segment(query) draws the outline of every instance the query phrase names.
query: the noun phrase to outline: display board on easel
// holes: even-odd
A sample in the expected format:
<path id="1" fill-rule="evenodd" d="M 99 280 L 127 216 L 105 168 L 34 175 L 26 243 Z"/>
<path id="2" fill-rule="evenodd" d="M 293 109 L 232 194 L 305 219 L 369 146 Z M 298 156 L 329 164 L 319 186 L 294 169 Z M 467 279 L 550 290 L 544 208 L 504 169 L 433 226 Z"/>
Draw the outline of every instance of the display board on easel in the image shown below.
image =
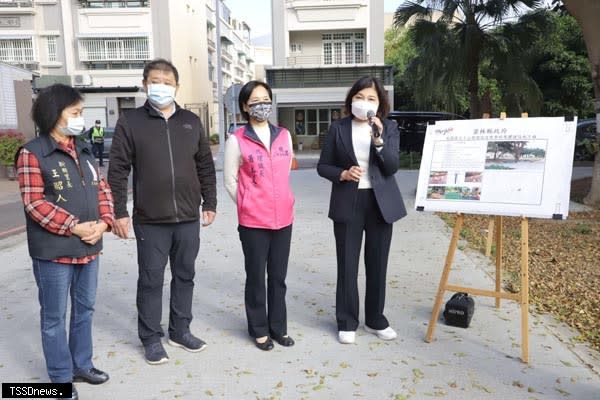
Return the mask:
<path id="1" fill-rule="evenodd" d="M 528 253 L 528 217 L 563 219 L 568 217 L 571 172 L 577 120 L 561 118 L 519 118 L 515 119 L 491 119 L 452 121 L 440 121 L 428 126 L 419 176 L 415 206 L 417 210 L 455 212 L 457 216 L 427 331 L 425 341 L 432 342 L 445 291 L 463 292 L 495 298 L 497 308 L 502 298 L 520 303 L 521 313 L 521 358 L 523 362 L 529 362 L 528 315 L 529 290 Z M 465 213 L 495 215 L 496 272 L 495 289 L 491 290 L 460 286 L 448 283 L 450 273 Z M 520 275 L 521 289 L 520 293 L 506 293 L 501 290 L 502 250 L 502 216 L 519 216 L 521 220 L 521 234 L 519 239 L 521 250 Z"/>
<path id="2" fill-rule="evenodd" d="M 567 120 L 563 117 L 545 117 L 541 118 L 519 118 L 440 121 L 428 126 L 423 151 L 415 204 L 417 210 L 565 219 L 568 215 L 570 184 L 577 118 Z"/>

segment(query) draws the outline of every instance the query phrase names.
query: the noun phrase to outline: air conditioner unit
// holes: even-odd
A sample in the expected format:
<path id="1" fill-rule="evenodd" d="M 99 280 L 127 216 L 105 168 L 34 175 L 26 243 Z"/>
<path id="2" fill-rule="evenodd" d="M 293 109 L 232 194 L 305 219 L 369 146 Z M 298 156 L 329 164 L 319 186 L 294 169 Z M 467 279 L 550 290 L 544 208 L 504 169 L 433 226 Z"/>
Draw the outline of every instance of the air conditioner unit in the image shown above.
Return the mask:
<path id="1" fill-rule="evenodd" d="M 78 74 L 72 76 L 72 82 L 73 86 L 91 86 L 92 84 L 92 76 L 90 75 L 84 75 Z"/>

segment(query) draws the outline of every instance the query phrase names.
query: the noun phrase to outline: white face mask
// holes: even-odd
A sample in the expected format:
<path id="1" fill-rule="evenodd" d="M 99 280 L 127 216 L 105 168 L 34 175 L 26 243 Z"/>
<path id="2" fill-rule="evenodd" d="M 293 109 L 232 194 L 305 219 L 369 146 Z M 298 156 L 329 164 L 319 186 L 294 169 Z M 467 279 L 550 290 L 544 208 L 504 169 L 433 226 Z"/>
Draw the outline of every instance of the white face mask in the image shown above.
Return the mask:
<path id="1" fill-rule="evenodd" d="M 176 88 L 172 86 L 163 84 L 147 84 L 147 96 L 149 101 L 155 106 L 159 108 L 167 106 L 174 102 L 174 99 Z"/>
<path id="2" fill-rule="evenodd" d="M 352 114 L 357 118 L 361 120 L 369 120 L 367 115 L 369 111 L 373 111 L 376 115 L 378 107 L 378 104 L 373 103 L 363 100 L 356 100 L 352 102 Z"/>
<path id="3" fill-rule="evenodd" d="M 67 126 L 60 127 L 60 131 L 67 136 L 77 136 L 83 133 L 85 125 L 84 117 L 77 117 L 75 118 L 69 117 L 67 121 Z"/>

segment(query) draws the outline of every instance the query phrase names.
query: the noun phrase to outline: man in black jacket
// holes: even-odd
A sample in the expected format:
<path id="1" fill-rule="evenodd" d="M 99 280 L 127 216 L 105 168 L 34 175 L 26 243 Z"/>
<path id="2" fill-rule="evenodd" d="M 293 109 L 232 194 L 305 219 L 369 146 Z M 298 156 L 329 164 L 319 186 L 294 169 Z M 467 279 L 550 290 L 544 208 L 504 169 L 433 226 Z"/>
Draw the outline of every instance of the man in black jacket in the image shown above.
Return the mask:
<path id="1" fill-rule="evenodd" d="M 191 312 L 195 270 L 194 264 L 199 250 L 200 208 L 202 206 L 202 226 L 209 226 L 216 216 L 216 180 L 214 164 L 207 138 L 198 117 L 191 112 L 180 108 L 174 100 L 179 78 L 176 68 L 168 60 L 156 59 L 147 64 L 143 73 L 143 83 L 148 99 L 143 106 L 124 113 L 117 122 L 111 150 L 108 180 L 113 192 L 115 211 L 114 233 L 123 239 L 128 237 L 130 220 L 126 205 L 128 176 L 133 166 L 133 223 L 137 244 L 139 274 L 137 288 L 138 332 L 145 350 L 146 361 L 150 364 L 160 364 L 168 361 L 168 356 L 161 342 L 162 290 L 166 265 L 170 258 L 172 276 L 170 297 L 169 344 L 193 352 L 202 351 L 207 344 L 190 332 Z"/>

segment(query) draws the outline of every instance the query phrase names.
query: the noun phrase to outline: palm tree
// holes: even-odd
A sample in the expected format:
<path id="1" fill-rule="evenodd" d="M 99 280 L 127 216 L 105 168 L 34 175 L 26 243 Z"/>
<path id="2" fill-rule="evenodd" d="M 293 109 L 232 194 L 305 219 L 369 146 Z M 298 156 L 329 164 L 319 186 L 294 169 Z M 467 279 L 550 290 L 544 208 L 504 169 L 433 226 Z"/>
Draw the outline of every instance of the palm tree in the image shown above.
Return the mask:
<path id="1" fill-rule="evenodd" d="M 479 83 L 480 65 L 484 49 L 495 46 L 501 48 L 495 29 L 508 20 L 516 18 L 525 11 L 542 5 L 544 0 L 416 0 L 405 2 L 398 7 L 394 16 L 394 26 L 399 27 L 406 25 L 409 20 L 414 17 L 416 21 L 412 29 L 412 37 L 416 45 L 424 47 L 429 57 L 422 60 L 421 70 L 427 75 L 419 77 L 429 80 L 425 88 L 437 90 L 455 86 L 457 79 L 467 84 L 470 101 L 470 116 L 476 118 L 481 116 L 481 103 L 479 95 Z M 453 81 L 455 85 L 448 85 Z"/>

